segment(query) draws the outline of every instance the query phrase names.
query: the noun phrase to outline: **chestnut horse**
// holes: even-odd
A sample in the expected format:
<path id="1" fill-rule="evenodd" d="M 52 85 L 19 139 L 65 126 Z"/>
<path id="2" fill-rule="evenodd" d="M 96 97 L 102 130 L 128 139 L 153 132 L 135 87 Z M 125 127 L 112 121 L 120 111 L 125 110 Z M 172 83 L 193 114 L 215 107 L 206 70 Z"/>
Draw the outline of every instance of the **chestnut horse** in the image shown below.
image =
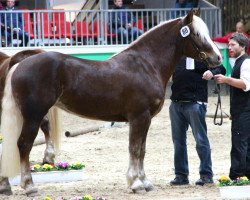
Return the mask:
<path id="1" fill-rule="evenodd" d="M 59 148 L 59 139 L 58 137 L 50 138 L 51 132 L 56 132 L 55 135 L 60 133 L 59 132 L 59 125 L 57 121 L 55 121 L 58 110 L 53 107 L 53 109 L 50 109 L 48 113 L 43 119 L 40 125 L 40 127 L 44 134 L 46 147 L 44 153 L 43 163 L 50 163 L 50 164 L 54 163 L 55 156 L 55 152 L 54 145 L 58 148 Z M 4 91 L 5 81 L 8 72 L 11 68 L 11 67 L 25 59 L 33 55 L 45 52 L 45 51 L 38 49 L 34 49 L 36 50 L 24 50 L 12 56 L 9 56 L 0 51 L 0 101 L 2 101 Z M 8 195 L 11 191 L 6 191 L 0 187 L 0 193 L 5 193 L 5 191 Z M 7 185 L 9 184 L 7 179 L 6 181 Z M 0 114 L 2 111 L 0 106 L 0 108 Z M 0 177 L 0 180 L 2 180 L 2 177 Z"/>
<path id="2" fill-rule="evenodd" d="M 187 16 L 162 23 L 145 33 L 124 50 L 105 61 L 94 61 L 76 58 L 71 56 L 55 52 L 47 52 L 29 57 L 12 68 L 7 76 L 2 112 L 2 132 L 6 138 L 3 145 L 2 166 L 2 175 L 6 177 L 14 176 L 21 171 L 21 186 L 29 197 L 37 194 L 37 188 L 33 185 L 29 162 L 29 155 L 41 121 L 51 107 L 56 106 L 67 111 L 83 117 L 99 120 L 110 121 L 129 122 L 129 167 L 127 173 L 128 186 L 135 192 L 143 190 L 149 191 L 153 189 L 152 183 L 147 179 L 144 169 L 144 161 L 147 133 L 152 119 L 161 109 L 164 102 L 167 83 L 181 57 L 186 56 L 199 60 L 204 59 L 211 67 L 221 64 L 221 54 L 209 36 L 207 27 L 203 20 L 190 11 Z M 10 159 L 10 152 L 13 152 Z"/>

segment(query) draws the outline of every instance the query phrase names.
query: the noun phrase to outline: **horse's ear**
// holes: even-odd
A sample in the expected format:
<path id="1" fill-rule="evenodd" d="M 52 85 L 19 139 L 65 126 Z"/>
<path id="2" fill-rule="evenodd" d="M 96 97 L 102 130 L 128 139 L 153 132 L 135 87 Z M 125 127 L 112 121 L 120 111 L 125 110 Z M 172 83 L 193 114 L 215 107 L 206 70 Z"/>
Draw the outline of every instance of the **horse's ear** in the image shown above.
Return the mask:
<path id="1" fill-rule="evenodd" d="M 200 17 L 201 12 L 200 7 L 198 9 L 194 11 L 194 14 L 199 17 Z"/>
<path id="2" fill-rule="evenodd" d="M 194 13 L 193 8 L 192 8 L 185 17 L 183 21 L 184 21 L 184 25 L 188 25 L 188 24 L 192 23 L 193 19 L 193 17 Z"/>

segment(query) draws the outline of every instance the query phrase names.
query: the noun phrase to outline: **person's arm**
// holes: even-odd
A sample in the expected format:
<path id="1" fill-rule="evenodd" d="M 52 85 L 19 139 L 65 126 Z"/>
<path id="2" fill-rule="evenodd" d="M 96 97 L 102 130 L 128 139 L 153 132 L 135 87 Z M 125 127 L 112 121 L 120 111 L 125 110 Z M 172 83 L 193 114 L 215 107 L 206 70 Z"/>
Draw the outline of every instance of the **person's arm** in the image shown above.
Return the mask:
<path id="1" fill-rule="evenodd" d="M 219 65 L 221 66 L 218 66 L 214 68 L 209 69 L 204 72 L 202 78 L 206 80 L 211 80 L 214 76 L 214 75 L 218 74 L 222 74 L 224 75 L 226 74 L 226 70 L 223 65 Z"/>
<path id="2" fill-rule="evenodd" d="M 214 68 L 211 68 L 210 71 L 211 71 L 213 75 L 220 74 L 225 75 L 226 74 L 226 70 L 224 66 L 222 65 L 220 65 Z"/>
<path id="3" fill-rule="evenodd" d="M 216 79 L 216 83 L 219 84 L 225 83 L 231 86 L 241 89 L 245 90 L 246 86 L 243 80 L 242 79 L 238 79 L 230 77 L 227 77 L 221 74 L 218 74 L 213 77 Z"/>
<path id="4" fill-rule="evenodd" d="M 233 33 L 232 31 L 232 33 L 228 33 L 227 35 L 220 37 L 213 38 L 211 39 L 215 42 L 224 43 L 228 43 L 228 39 L 230 38 Z"/>
<path id="5" fill-rule="evenodd" d="M 231 86 L 241 89 L 245 91 L 249 91 L 250 89 L 250 59 L 247 59 L 242 63 L 240 75 L 240 79 L 229 77 L 223 76 L 225 75 L 220 74 L 213 76 L 216 78 L 216 82 L 219 84 L 225 83 Z"/>

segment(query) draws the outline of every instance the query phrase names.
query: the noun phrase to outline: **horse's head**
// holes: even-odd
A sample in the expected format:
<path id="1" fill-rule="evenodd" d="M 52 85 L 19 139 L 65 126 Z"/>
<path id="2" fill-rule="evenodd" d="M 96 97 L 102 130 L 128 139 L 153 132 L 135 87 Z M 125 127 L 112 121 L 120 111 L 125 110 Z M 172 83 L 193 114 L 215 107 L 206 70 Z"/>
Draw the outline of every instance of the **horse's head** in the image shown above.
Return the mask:
<path id="1" fill-rule="evenodd" d="M 219 50 L 216 46 L 212 41 L 209 35 L 209 32 L 207 27 L 203 20 L 200 17 L 196 16 L 199 11 L 195 11 L 191 10 L 182 20 L 182 26 L 180 30 L 181 37 L 183 37 L 183 43 L 182 43 L 184 47 L 183 50 L 184 55 L 199 60 L 205 60 L 208 64 L 210 66 L 216 66 L 220 64 L 221 64 L 222 58 Z"/>

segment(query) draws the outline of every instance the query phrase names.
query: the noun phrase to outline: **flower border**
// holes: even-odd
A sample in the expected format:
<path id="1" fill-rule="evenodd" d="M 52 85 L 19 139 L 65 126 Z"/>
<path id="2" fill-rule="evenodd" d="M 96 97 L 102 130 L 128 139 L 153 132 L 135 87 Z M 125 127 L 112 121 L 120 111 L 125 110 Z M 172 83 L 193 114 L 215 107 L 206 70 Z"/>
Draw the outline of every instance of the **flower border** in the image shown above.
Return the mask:
<path id="1" fill-rule="evenodd" d="M 239 186 L 250 185 L 250 181 L 246 176 L 240 177 L 236 178 L 238 179 L 232 180 L 227 176 L 222 176 L 218 179 L 219 183 L 218 185 L 219 187 L 230 186 Z"/>
<path id="2" fill-rule="evenodd" d="M 85 166 L 83 163 L 79 162 L 70 163 L 68 162 L 59 162 L 55 164 L 45 164 L 41 165 L 39 164 L 35 164 L 30 167 L 32 173 L 33 172 L 40 172 L 57 171 L 61 171 L 76 170 L 80 170 L 86 167 Z"/>

